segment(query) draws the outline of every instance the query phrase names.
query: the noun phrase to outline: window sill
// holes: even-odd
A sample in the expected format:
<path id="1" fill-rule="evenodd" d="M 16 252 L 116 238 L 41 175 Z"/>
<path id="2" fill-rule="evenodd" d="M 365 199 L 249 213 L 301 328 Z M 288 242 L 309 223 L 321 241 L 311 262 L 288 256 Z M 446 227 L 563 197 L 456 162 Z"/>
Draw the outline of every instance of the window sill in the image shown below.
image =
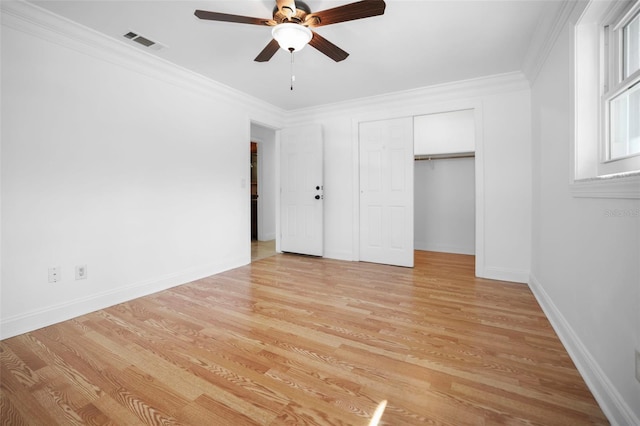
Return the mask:
<path id="1" fill-rule="evenodd" d="M 634 173 L 633 175 L 625 176 L 616 176 L 581 180 L 577 180 L 570 184 L 570 191 L 573 197 L 584 198 L 609 198 L 632 199 L 640 199 L 640 174 Z"/>

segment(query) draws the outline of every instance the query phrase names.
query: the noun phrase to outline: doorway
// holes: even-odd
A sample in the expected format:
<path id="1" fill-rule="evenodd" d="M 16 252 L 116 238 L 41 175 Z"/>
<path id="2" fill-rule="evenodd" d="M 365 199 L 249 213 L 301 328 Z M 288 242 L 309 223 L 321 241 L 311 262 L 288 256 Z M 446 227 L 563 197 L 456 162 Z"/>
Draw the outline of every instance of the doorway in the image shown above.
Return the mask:
<path id="1" fill-rule="evenodd" d="M 251 200 L 251 241 L 258 241 L 258 167 L 259 167 L 258 163 L 257 142 L 250 142 L 250 180 L 251 190 L 250 194 Z"/>
<path id="2" fill-rule="evenodd" d="M 415 247 L 420 250 L 475 255 L 476 196 L 475 171 L 476 131 L 475 117 L 476 113 L 474 109 L 457 110 L 437 112 L 414 117 L 415 193 L 414 199 L 415 213 Z"/>
<path id="3" fill-rule="evenodd" d="M 250 152 L 249 174 L 250 178 L 250 189 L 249 193 L 251 214 L 250 227 L 251 261 L 255 261 L 275 254 L 276 218 L 276 130 L 256 123 L 251 123 L 250 144 L 248 148 Z"/>

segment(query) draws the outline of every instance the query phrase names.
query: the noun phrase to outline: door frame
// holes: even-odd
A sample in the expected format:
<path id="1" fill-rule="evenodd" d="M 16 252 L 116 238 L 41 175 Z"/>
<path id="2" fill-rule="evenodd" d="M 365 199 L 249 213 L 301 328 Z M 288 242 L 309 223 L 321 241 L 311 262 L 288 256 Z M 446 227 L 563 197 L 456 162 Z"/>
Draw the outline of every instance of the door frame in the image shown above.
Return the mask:
<path id="1" fill-rule="evenodd" d="M 277 131 L 281 128 L 271 124 L 267 124 L 253 119 L 249 119 L 249 142 L 256 142 L 258 150 L 258 194 L 264 193 L 265 175 L 265 169 L 273 169 L 274 175 L 273 202 L 274 206 L 273 215 L 276 222 L 273 230 L 274 234 L 272 238 L 277 239 L 279 213 L 278 209 L 279 197 L 279 173 L 277 173 L 279 165 L 278 154 L 278 136 Z M 265 162 L 265 156 L 264 152 L 266 144 L 270 144 L 272 142 L 259 134 L 254 134 L 251 129 L 254 126 L 273 133 L 273 156 L 267 165 Z M 265 196 L 262 200 L 258 199 L 258 238 L 260 241 L 260 236 L 264 237 L 271 237 L 270 233 L 265 236 L 265 212 L 268 207 L 265 207 Z M 249 222 L 248 229 L 250 229 L 250 210 L 251 206 L 249 203 Z M 250 192 L 250 174 L 246 179 L 249 183 L 249 194 Z M 250 248 L 250 237 L 249 239 L 249 250 Z M 251 161 L 249 156 L 248 162 Z"/>
<path id="2" fill-rule="evenodd" d="M 475 99 L 464 99 L 462 100 L 430 104 L 401 109 L 393 113 L 387 112 L 364 113 L 352 119 L 352 130 L 353 188 L 352 242 L 353 256 L 353 261 L 360 261 L 360 200 L 359 127 L 362 122 L 385 120 L 456 111 L 470 109 L 474 110 L 475 130 L 475 255 L 475 275 L 482 278 L 485 274 L 484 225 L 484 163 L 483 140 L 483 120 L 482 101 Z"/>

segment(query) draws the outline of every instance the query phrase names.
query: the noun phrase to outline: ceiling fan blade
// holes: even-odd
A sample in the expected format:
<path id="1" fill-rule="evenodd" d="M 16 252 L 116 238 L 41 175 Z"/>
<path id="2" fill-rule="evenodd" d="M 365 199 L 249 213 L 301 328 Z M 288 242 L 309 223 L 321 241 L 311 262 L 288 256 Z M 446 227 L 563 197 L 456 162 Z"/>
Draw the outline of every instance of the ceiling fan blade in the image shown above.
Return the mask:
<path id="1" fill-rule="evenodd" d="M 318 34 L 313 31 L 313 36 L 309 44 L 332 59 L 337 62 L 341 61 L 347 58 L 349 54 L 337 46 Z"/>
<path id="2" fill-rule="evenodd" d="M 270 19 L 266 19 L 249 17 L 237 15 L 215 12 L 200 10 L 196 10 L 194 14 L 200 19 L 218 21 L 228 22 L 249 24 L 258 25 L 275 26 L 276 22 Z"/>
<path id="3" fill-rule="evenodd" d="M 309 27 L 320 27 L 324 25 L 336 24 L 340 22 L 352 21 L 358 19 L 367 18 L 384 14 L 384 10 L 386 6 L 384 0 L 364 0 L 353 3 L 347 4 L 307 15 L 305 22 Z"/>
<path id="4" fill-rule="evenodd" d="M 254 60 L 254 61 L 259 62 L 266 62 L 270 60 L 278 50 L 280 47 L 278 43 L 275 39 L 272 39 L 270 43 L 264 48 Z"/>
<path id="5" fill-rule="evenodd" d="M 316 27 L 365 18 L 384 14 L 386 3 L 382 0 L 363 0 L 357 2 L 309 14 L 305 20 L 305 24 L 311 27 Z"/>

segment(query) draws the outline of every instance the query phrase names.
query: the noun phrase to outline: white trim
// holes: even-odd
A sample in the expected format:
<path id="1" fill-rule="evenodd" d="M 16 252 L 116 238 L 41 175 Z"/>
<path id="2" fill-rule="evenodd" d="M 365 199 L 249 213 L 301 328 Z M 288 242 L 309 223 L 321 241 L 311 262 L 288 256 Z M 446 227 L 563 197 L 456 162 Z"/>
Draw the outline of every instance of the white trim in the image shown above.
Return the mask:
<path id="1" fill-rule="evenodd" d="M 352 169 L 353 175 L 353 188 L 352 209 L 353 213 L 352 218 L 352 261 L 360 261 L 360 232 L 359 228 L 360 224 L 360 169 L 359 154 L 359 119 L 352 119 L 352 129 L 351 133 L 352 141 L 352 159 L 353 165 Z"/>
<path id="2" fill-rule="evenodd" d="M 631 199 L 640 199 L 640 175 L 624 177 L 599 178 L 586 180 L 578 180 L 570 184 L 570 191 L 573 197 L 586 198 L 608 198 Z"/>
<path id="3" fill-rule="evenodd" d="M 640 420 L 618 392 L 576 333 L 549 296 L 542 285 L 532 273 L 529 282 L 529 286 L 556 333 L 603 411 L 612 425 L 640 425 Z"/>
<path id="4" fill-rule="evenodd" d="M 281 203 L 281 194 L 282 190 L 281 185 L 281 163 L 280 159 L 281 155 L 281 129 L 276 129 L 275 132 L 275 187 L 275 210 L 276 208 L 275 216 L 276 220 L 275 227 L 276 234 L 275 239 L 275 249 L 277 253 L 281 253 L 282 251 L 280 247 L 281 241 L 281 236 L 282 232 L 280 223 L 281 211 L 280 207 Z"/>
<path id="5" fill-rule="evenodd" d="M 528 50 L 522 67 L 532 86 L 534 84 L 557 40 L 573 13 L 576 6 L 579 2 L 575 1 L 563 1 L 559 7 L 554 17 L 552 17 L 551 22 L 541 22 L 536 29 L 533 40 Z"/>
<path id="6" fill-rule="evenodd" d="M 617 21 L 614 25 L 612 29 L 613 31 L 617 31 L 628 24 L 633 18 L 635 18 L 636 13 L 640 12 L 640 2 L 636 3 L 621 15 Z"/>
<path id="7" fill-rule="evenodd" d="M 125 302 L 216 274 L 245 265 L 249 262 L 245 256 L 222 263 L 212 263 L 206 264 L 176 273 L 140 282 L 69 301 L 44 308 L 27 312 L 11 317 L 2 320 L 0 324 L 0 339 L 4 339 L 64 321 L 121 303 Z"/>
<path id="8" fill-rule="evenodd" d="M 423 108 L 433 112 L 429 105 L 441 103 L 450 103 L 452 99 L 468 99 L 530 89 L 530 85 L 524 74 L 520 72 L 511 72 L 425 87 L 331 104 L 288 111 L 286 126 L 290 127 L 316 121 L 319 117 L 343 117 L 346 111 L 365 117 L 370 121 L 427 114 L 432 112 L 420 112 Z"/>
<path id="9" fill-rule="evenodd" d="M 475 131 L 475 156 L 474 160 L 475 178 L 475 254 L 475 275 L 479 277 L 486 277 L 485 264 L 485 205 L 484 158 L 484 116 L 482 102 L 474 107 Z"/>

